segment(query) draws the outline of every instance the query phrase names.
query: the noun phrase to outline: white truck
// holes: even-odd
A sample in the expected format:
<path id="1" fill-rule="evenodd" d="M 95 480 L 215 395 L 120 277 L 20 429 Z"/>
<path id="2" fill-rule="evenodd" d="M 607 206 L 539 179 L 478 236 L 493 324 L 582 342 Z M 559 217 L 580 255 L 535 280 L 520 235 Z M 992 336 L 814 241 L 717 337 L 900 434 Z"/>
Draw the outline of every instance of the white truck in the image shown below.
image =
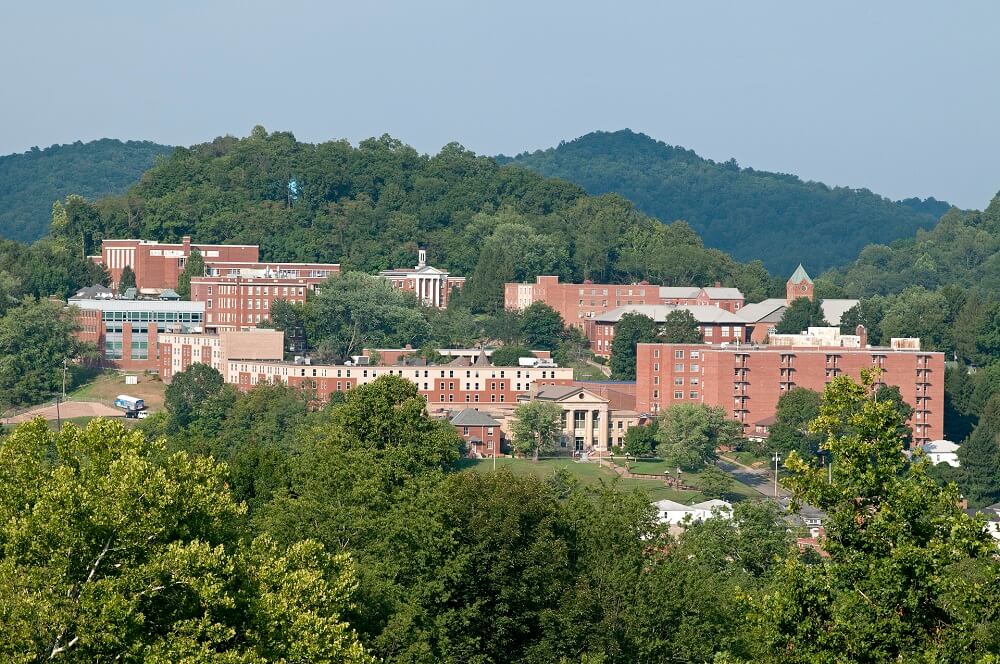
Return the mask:
<path id="1" fill-rule="evenodd" d="M 558 366 L 551 358 L 540 358 L 533 356 L 528 357 L 522 357 L 518 359 L 518 364 L 523 367 L 546 368 L 554 368 Z"/>

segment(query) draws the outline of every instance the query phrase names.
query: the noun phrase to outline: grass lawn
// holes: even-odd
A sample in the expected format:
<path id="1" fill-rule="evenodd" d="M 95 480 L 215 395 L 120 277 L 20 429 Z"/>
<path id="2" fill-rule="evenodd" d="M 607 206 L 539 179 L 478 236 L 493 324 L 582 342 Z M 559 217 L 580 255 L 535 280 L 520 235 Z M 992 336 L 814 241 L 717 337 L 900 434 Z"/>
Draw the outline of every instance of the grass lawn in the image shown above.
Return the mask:
<path id="1" fill-rule="evenodd" d="M 769 464 L 773 464 L 769 457 L 756 454 L 749 451 L 735 451 L 726 453 L 722 456 L 732 458 L 744 465 L 756 468 L 763 467 L 768 467 Z"/>
<path id="2" fill-rule="evenodd" d="M 605 381 L 609 380 L 608 376 L 603 373 L 600 368 L 583 362 L 573 365 L 574 380 L 589 381 Z"/>
<path id="3" fill-rule="evenodd" d="M 138 385 L 125 385 L 125 373 L 107 371 L 101 373 L 93 380 L 75 389 L 68 395 L 71 399 L 79 401 L 95 401 L 104 402 L 110 405 L 119 394 L 125 394 L 144 399 L 148 410 L 157 411 L 163 408 L 166 385 L 158 377 L 140 372 L 131 372 L 138 376 Z"/>
<path id="4" fill-rule="evenodd" d="M 545 459 L 535 463 L 527 459 L 498 458 L 496 462 L 497 469 L 506 468 L 515 475 L 531 475 L 545 479 L 558 469 L 565 469 L 583 485 L 596 486 L 603 482 L 622 491 L 642 490 L 648 494 L 651 500 L 668 499 L 688 504 L 701 501 L 705 497 L 698 491 L 679 491 L 666 487 L 664 481 L 632 478 L 626 479 L 617 477 L 610 469 L 599 466 L 596 462 L 576 462 L 570 459 Z M 493 460 L 478 460 L 466 459 L 459 463 L 464 470 L 476 472 L 490 472 L 493 467 Z"/>
<path id="5" fill-rule="evenodd" d="M 631 472 L 636 473 L 654 475 L 662 477 L 665 471 L 669 471 L 671 477 L 676 477 L 676 467 L 670 467 L 661 459 L 650 459 L 646 460 L 633 461 L 629 464 Z M 759 493 L 750 487 L 734 480 L 732 491 L 733 497 L 754 498 L 759 498 Z M 695 473 L 688 471 L 682 471 L 681 480 L 683 484 L 699 489 L 701 472 Z M 624 467 L 625 462 L 624 458 L 615 457 L 615 464 Z M 649 482 L 651 480 L 637 480 Z"/>

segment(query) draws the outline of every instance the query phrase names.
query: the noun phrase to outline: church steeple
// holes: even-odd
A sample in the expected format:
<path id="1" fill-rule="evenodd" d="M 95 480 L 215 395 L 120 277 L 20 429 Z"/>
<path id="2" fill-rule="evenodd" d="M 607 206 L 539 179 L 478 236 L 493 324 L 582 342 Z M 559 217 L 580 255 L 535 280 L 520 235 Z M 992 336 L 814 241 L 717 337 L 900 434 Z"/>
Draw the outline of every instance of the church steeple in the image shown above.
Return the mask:
<path id="1" fill-rule="evenodd" d="M 786 300 L 789 305 L 795 300 L 804 297 L 813 300 L 814 296 L 814 284 L 803 266 L 800 263 L 786 284 Z"/>

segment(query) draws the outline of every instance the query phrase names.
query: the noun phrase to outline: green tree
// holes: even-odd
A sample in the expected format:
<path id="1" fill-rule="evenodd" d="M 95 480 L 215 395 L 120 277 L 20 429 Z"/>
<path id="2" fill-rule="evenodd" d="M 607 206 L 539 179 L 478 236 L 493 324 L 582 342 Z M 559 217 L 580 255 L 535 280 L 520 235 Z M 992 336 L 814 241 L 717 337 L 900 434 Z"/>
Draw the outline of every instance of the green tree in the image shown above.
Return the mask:
<path id="1" fill-rule="evenodd" d="M 811 458 L 818 450 L 823 438 L 809 430 L 810 423 L 819 415 L 821 396 L 818 392 L 800 387 L 795 387 L 780 396 L 775 415 L 775 424 L 771 427 L 768 439 L 768 447 L 770 451 L 777 451 L 785 454 L 796 449 L 804 458 Z"/>
<path id="2" fill-rule="evenodd" d="M 516 408 L 514 413 L 515 421 L 512 427 L 514 448 L 520 453 L 531 456 L 533 461 L 537 462 L 540 454 L 554 450 L 562 432 L 561 420 L 563 411 L 557 404 L 536 400 L 521 404 Z"/>
<path id="3" fill-rule="evenodd" d="M 347 272 L 330 278 L 318 292 L 304 320 L 306 335 L 312 345 L 322 350 L 322 354 L 338 361 L 344 361 L 368 348 L 402 347 L 408 344 L 415 348 L 420 347 L 429 336 L 430 328 L 415 298 L 410 294 L 395 289 L 388 280 L 357 272 Z"/>
<path id="4" fill-rule="evenodd" d="M 1000 501 L 1000 394 L 995 394 L 987 403 L 978 424 L 967 439 L 958 449 L 958 456 L 960 463 L 958 481 L 963 493 L 972 507 L 982 507 Z"/>
<path id="5" fill-rule="evenodd" d="M 528 357 L 532 357 L 531 350 L 523 346 L 501 346 L 493 351 L 491 358 L 491 362 L 496 366 L 517 366 L 519 358 Z"/>
<path id="6" fill-rule="evenodd" d="M 205 266 L 204 259 L 200 251 L 196 248 L 192 248 L 183 269 L 178 277 L 178 281 L 177 292 L 182 299 L 190 299 L 191 291 L 190 285 L 192 277 L 201 277 L 205 275 Z"/>
<path id="7" fill-rule="evenodd" d="M 614 327 L 614 338 L 612 342 L 610 362 L 612 377 L 616 380 L 636 380 L 636 344 L 641 343 L 650 343 L 657 340 L 657 329 L 655 323 L 650 317 L 636 313 L 625 313 Z"/>
<path id="8" fill-rule="evenodd" d="M 866 330 L 869 344 L 876 345 L 881 343 L 881 322 L 884 315 L 884 299 L 880 296 L 876 295 L 862 300 L 842 314 L 840 325 L 841 333 L 847 335 L 854 335 L 858 325 L 863 325 Z"/>
<path id="9" fill-rule="evenodd" d="M 49 300 L 25 302 L 9 310 L 0 320 L 0 407 L 23 406 L 37 403 L 61 390 L 64 365 L 64 361 L 73 360 L 82 354 L 87 355 L 88 347 L 77 340 L 75 336 L 78 326 L 70 309 Z"/>
<path id="10" fill-rule="evenodd" d="M 777 334 L 797 334 L 804 331 L 809 327 L 817 327 L 828 326 L 823 314 L 819 298 L 813 300 L 804 297 L 793 300 L 784 313 L 776 328 Z"/>
<path id="11" fill-rule="evenodd" d="M 731 477 L 726 473 L 714 465 L 708 465 L 698 476 L 697 484 L 699 490 L 705 495 L 710 498 L 723 498 L 732 490 L 734 483 Z"/>
<path id="12" fill-rule="evenodd" d="M 808 463 L 793 452 L 785 463 L 792 475 L 786 482 L 797 498 L 827 512 L 823 547 L 830 557 L 822 564 L 789 558 L 779 570 L 772 586 L 747 598 L 756 661 L 899 661 L 970 661 L 994 649 L 991 628 L 981 631 L 967 627 L 981 611 L 995 611 L 996 601 L 979 590 L 981 581 L 997 578 L 998 569 L 992 561 L 995 548 L 980 524 L 963 514 L 954 487 L 940 488 L 927 474 L 927 462 L 907 463 L 899 431 L 904 421 L 892 402 L 874 400 L 875 373 L 864 371 L 860 386 L 847 377 L 836 377 L 825 389 L 821 413 L 813 428 L 825 436 L 824 448 L 834 454 L 833 482 L 829 484 L 825 470 Z"/>
<path id="13" fill-rule="evenodd" d="M 214 399 L 225 393 L 228 389 L 221 374 L 211 366 L 201 363 L 193 363 L 185 370 L 174 375 L 165 392 L 165 406 L 172 421 L 171 425 L 174 430 L 187 427 L 197 420 L 204 414 L 214 412 L 211 408 Z M 224 413 L 215 419 L 224 419 Z"/>
<path id="14" fill-rule="evenodd" d="M 657 453 L 664 458 L 670 467 L 680 467 L 687 470 L 698 470 L 717 458 L 717 447 L 734 445 L 742 431 L 740 424 L 726 417 L 724 409 L 717 407 L 711 407 L 700 404 L 677 403 L 663 410 L 658 417 L 656 437 L 657 441 Z"/>
<path id="15" fill-rule="evenodd" d="M 651 424 L 643 426 L 632 426 L 626 432 L 624 438 L 623 452 L 633 456 L 642 456 L 651 454 L 655 448 L 657 443 L 656 436 L 656 421 L 654 420 Z"/>
<path id="16" fill-rule="evenodd" d="M 117 287 L 118 292 L 123 294 L 127 289 L 136 287 L 136 276 L 130 265 L 126 265 L 122 270 Z M 189 287 L 191 282 L 188 279 L 188 293 L 190 293 Z"/>
<path id="17" fill-rule="evenodd" d="M 238 536 L 244 508 L 233 500 L 225 487 L 224 469 L 209 459 L 176 454 L 166 458 L 163 447 L 111 420 L 95 420 L 83 431 L 71 425 L 55 435 L 41 419 L 18 428 L 0 447 L 0 541 L 0 618 L 5 626 L 0 655 L 5 661 L 223 661 L 247 663 L 265 661 L 372 662 L 341 615 L 349 608 L 355 581 L 347 554 L 329 555 L 316 542 L 302 541 L 282 550 L 264 537 L 246 545 Z"/>
<path id="18" fill-rule="evenodd" d="M 20 280 L 4 270 L 0 270 L 0 316 L 2 316 L 12 307 L 16 305 L 21 295 L 21 284 Z"/>
<path id="19" fill-rule="evenodd" d="M 664 323 L 660 328 L 658 340 L 667 343 L 700 343 L 703 338 L 697 321 L 688 309 L 675 309 L 667 314 Z"/>
<path id="20" fill-rule="evenodd" d="M 565 337 L 564 322 L 559 313 L 543 302 L 535 302 L 521 312 L 520 323 L 520 338 L 527 347 L 534 350 L 556 350 L 559 346 L 559 341 Z"/>

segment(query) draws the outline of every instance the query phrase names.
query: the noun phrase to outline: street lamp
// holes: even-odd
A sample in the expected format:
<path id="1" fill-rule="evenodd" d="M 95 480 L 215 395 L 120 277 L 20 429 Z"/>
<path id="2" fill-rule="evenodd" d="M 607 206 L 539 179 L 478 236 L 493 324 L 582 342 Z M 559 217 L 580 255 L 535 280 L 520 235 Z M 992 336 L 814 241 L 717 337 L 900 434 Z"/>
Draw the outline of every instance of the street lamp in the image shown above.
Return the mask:
<path id="1" fill-rule="evenodd" d="M 776 500 L 778 496 L 778 464 L 781 458 L 781 455 L 775 451 L 773 458 L 775 464 L 774 485 L 774 496 Z"/>

